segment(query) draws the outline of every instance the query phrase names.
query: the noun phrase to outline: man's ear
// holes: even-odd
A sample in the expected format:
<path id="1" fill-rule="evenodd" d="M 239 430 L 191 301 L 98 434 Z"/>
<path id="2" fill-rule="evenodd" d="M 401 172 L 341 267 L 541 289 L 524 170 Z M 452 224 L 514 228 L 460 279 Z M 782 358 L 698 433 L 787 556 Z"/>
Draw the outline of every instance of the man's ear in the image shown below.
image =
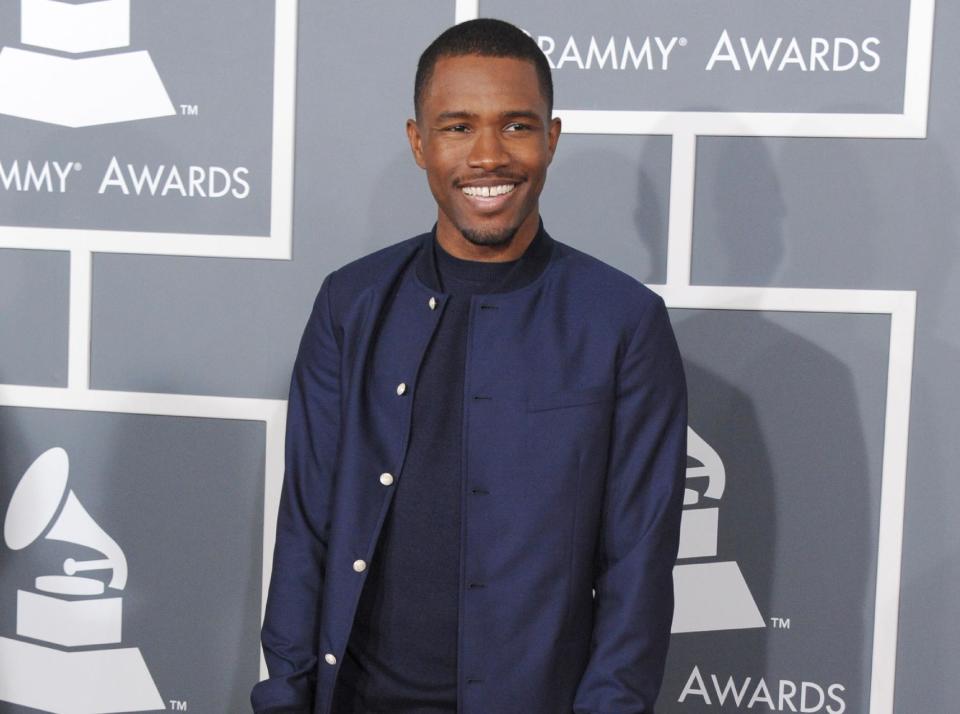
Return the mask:
<path id="1" fill-rule="evenodd" d="M 548 128 L 548 149 L 550 157 L 551 163 L 556 150 L 561 132 L 561 120 L 558 116 L 551 119 Z"/>
<path id="2" fill-rule="evenodd" d="M 415 119 L 407 119 L 406 126 L 406 131 L 411 150 L 415 161 L 421 169 L 425 169 L 425 162 L 423 157 L 422 142 L 422 138 L 419 127 Z"/>

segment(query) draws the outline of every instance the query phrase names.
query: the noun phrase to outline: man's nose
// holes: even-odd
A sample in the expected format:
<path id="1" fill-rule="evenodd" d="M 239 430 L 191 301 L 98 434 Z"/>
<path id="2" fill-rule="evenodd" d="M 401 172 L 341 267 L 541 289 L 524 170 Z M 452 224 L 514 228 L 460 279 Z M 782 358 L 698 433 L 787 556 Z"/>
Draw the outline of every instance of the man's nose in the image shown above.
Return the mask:
<path id="1" fill-rule="evenodd" d="M 477 132 L 468 157 L 468 163 L 470 167 L 483 169 L 485 171 L 492 171 L 509 163 L 510 159 L 497 129 L 485 129 Z"/>

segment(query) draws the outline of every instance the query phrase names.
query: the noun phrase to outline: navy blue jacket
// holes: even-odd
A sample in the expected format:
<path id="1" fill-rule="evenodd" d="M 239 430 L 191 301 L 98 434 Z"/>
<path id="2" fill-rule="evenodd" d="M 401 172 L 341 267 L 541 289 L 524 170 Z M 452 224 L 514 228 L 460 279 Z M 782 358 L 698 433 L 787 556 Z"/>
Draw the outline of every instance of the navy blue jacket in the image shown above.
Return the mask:
<path id="1" fill-rule="evenodd" d="M 686 460 L 686 391 L 681 361 L 662 299 L 631 277 L 544 233 L 537 276 L 516 291 L 472 296 L 465 372 L 458 685 L 458 712 L 470 714 L 649 714 L 661 684 L 673 610 L 672 570 L 677 552 Z M 324 279 L 302 339 L 291 385 L 287 426 L 286 462 L 272 575 L 261 639 L 270 677 L 256 685 L 251 698 L 256 713 L 329 714 L 334 686 L 366 574 L 396 484 L 403 476 L 418 369 L 448 297 L 437 289 L 429 232 L 385 248 L 342 267 Z"/>

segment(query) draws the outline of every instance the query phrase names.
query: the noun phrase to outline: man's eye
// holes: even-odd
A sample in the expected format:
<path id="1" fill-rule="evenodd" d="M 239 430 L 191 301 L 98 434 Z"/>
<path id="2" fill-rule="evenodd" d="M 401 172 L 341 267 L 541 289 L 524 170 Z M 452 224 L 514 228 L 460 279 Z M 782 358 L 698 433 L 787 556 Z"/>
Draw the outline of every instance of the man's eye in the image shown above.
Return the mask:
<path id="1" fill-rule="evenodd" d="M 468 131 L 468 126 L 461 124 L 445 127 L 445 131 L 456 132 L 460 132 L 460 133 Z"/>
<path id="2" fill-rule="evenodd" d="M 530 125 L 519 122 L 514 122 L 509 124 L 505 127 L 506 131 L 514 132 L 521 131 L 527 131 L 531 129 Z"/>

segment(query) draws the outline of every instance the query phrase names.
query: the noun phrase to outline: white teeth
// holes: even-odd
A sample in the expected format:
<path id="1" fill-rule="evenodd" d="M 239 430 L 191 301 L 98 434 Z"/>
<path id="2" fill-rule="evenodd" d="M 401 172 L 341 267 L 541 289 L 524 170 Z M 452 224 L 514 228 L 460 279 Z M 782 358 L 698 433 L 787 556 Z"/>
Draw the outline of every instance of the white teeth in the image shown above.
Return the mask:
<path id="1" fill-rule="evenodd" d="M 506 194 L 515 189 L 515 183 L 495 186 L 482 186 L 478 187 L 470 186 L 466 186 L 462 188 L 463 193 L 468 196 L 489 198 L 487 197 L 494 197 Z"/>

